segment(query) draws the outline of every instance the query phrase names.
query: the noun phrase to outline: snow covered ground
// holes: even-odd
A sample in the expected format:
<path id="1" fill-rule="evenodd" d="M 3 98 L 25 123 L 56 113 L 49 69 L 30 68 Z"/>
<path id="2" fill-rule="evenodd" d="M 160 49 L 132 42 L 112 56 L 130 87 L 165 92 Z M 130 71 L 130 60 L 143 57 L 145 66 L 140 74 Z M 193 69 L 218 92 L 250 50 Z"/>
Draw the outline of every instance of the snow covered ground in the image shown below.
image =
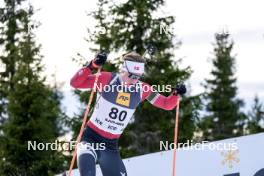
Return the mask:
<path id="1" fill-rule="evenodd" d="M 176 175 L 179 176 L 251 176 L 264 176 L 264 133 L 260 133 L 258 134 L 224 140 L 197 146 L 193 149 L 184 147 L 177 150 Z M 140 156 L 129 158 L 123 160 L 127 168 L 128 176 L 168 176 L 172 175 L 172 159 L 173 153 L 171 149 L 167 151 L 164 151 Z M 218 150 L 231 144 L 233 150 Z M 102 176 L 99 166 L 97 166 L 97 176 Z M 74 170 L 73 175 L 75 176 L 79 176 L 78 170 Z M 219 149 L 215 148 L 219 147 Z"/>

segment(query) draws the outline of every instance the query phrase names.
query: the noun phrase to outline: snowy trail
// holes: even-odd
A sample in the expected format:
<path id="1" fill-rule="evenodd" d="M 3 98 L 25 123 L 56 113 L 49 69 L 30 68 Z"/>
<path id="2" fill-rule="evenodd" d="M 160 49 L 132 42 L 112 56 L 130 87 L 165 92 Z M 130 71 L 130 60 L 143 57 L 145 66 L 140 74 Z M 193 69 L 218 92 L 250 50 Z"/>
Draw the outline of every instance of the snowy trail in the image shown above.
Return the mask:
<path id="1" fill-rule="evenodd" d="M 187 148 L 181 148 L 177 150 L 177 155 L 176 168 L 177 176 L 222 176 L 226 175 L 235 176 L 263 176 L 264 172 L 264 148 L 263 150 L 264 142 L 264 133 L 260 133 L 258 134 L 224 140 L 211 143 L 207 143 L 207 145 L 214 146 L 232 144 L 236 144 L 238 150 L 228 151 L 210 150 L 208 146 L 205 150 L 201 150 L 201 145 L 199 150 L 187 150 Z M 167 151 L 159 152 L 125 159 L 123 160 L 128 172 L 128 176 L 169 176 L 172 174 L 172 170 L 171 166 L 173 153 L 171 149 Z M 99 166 L 97 166 L 97 176 L 102 176 Z M 79 176 L 78 171 L 74 169 L 73 176 Z"/>

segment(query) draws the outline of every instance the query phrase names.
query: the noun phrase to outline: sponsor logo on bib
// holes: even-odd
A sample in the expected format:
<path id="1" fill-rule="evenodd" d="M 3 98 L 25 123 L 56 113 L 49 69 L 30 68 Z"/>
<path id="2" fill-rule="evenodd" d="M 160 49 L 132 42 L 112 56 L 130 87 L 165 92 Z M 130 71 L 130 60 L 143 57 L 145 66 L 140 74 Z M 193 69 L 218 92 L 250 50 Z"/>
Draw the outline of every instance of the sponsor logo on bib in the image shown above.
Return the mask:
<path id="1" fill-rule="evenodd" d="M 121 105 L 129 107 L 130 101 L 130 93 L 120 92 L 119 92 L 116 99 L 116 103 Z"/>

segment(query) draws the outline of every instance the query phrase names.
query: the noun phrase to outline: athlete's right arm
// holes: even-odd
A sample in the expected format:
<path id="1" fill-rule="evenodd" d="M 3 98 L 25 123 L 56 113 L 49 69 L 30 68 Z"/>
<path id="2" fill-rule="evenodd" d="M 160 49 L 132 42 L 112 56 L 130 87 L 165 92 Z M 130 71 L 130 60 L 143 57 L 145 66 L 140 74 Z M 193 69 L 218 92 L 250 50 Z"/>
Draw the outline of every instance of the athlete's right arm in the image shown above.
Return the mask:
<path id="1" fill-rule="evenodd" d="M 71 78 L 70 85 L 75 88 L 93 88 L 93 87 L 95 80 L 96 75 L 94 74 L 92 74 L 92 72 L 91 68 L 87 67 L 83 67 Z M 98 78 L 98 83 L 97 81 L 98 88 L 99 86 L 103 86 L 107 84 L 108 84 L 112 76 L 111 72 L 101 72 Z"/>

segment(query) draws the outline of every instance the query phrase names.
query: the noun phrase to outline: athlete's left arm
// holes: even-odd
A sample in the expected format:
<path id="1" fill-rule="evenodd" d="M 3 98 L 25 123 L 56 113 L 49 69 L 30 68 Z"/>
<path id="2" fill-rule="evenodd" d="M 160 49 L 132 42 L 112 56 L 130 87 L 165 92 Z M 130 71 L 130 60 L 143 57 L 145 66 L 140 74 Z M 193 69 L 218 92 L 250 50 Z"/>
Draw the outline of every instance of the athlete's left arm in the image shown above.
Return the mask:
<path id="1" fill-rule="evenodd" d="M 145 83 L 143 83 L 142 86 L 143 86 L 143 90 L 142 101 L 144 101 L 146 99 L 153 105 L 159 108 L 166 110 L 171 110 L 176 107 L 178 96 L 172 93 L 172 94 L 167 97 L 163 95 L 160 94 L 156 91 L 149 85 Z"/>

